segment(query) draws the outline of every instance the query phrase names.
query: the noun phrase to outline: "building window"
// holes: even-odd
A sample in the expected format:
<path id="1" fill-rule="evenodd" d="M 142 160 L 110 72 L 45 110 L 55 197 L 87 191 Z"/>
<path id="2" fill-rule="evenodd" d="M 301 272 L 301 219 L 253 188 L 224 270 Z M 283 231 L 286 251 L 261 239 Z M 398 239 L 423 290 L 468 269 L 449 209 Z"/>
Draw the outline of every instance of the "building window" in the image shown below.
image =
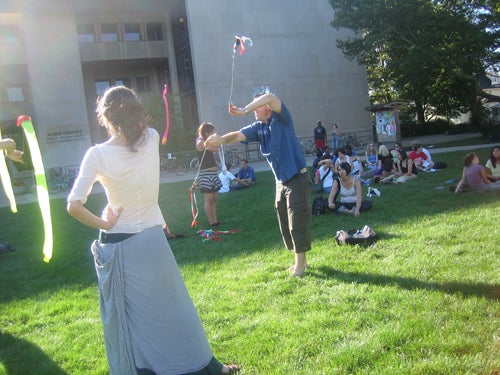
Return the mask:
<path id="1" fill-rule="evenodd" d="M 131 88 L 130 79 L 128 78 L 119 78 L 115 80 L 115 86 L 125 86 L 129 88 Z"/>
<path id="2" fill-rule="evenodd" d="M 147 40 L 150 41 L 159 41 L 164 40 L 163 29 L 162 24 L 160 23 L 147 23 L 146 27 L 147 29 Z"/>
<path id="3" fill-rule="evenodd" d="M 150 92 L 152 91 L 151 86 L 151 78 L 149 77 L 137 77 L 136 80 L 136 84 L 137 92 L 142 93 L 146 92 Z"/>
<path id="4" fill-rule="evenodd" d="M 7 45 L 20 45 L 21 43 L 20 32 L 18 25 L 0 25 L 0 44 Z"/>
<path id="5" fill-rule="evenodd" d="M 96 95 L 99 97 L 101 97 L 104 93 L 111 85 L 110 81 L 106 80 L 103 80 L 99 81 L 95 81 L 95 85 Z"/>
<path id="6" fill-rule="evenodd" d="M 93 24 L 79 24 L 81 25 L 77 25 L 77 39 L 79 43 L 88 43 L 95 42 L 96 40 L 95 32 Z"/>
<path id="7" fill-rule="evenodd" d="M 141 39 L 140 25 L 137 23 L 125 23 L 124 26 L 124 40 L 127 41 L 140 41 Z"/>
<path id="8" fill-rule="evenodd" d="M 6 92 L 7 90 L 7 101 L 11 103 L 22 102 L 26 101 L 25 100 L 24 92 L 22 87 L 18 86 L 10 86 L 12 87 L 7 87 Z"/>
<path id="9" fill-rule="evenodd" d="M 106 42 L 117 42 L 118 40 L 118 33 L 117 24 L 101 24 L 101 41 Z"/>

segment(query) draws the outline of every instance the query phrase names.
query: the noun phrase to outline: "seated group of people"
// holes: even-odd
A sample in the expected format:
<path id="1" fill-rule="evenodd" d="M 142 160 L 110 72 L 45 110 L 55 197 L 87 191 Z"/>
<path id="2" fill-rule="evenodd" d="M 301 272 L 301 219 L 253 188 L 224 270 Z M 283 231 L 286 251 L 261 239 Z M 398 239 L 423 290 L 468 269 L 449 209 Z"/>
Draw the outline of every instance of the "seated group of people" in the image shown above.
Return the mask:
<path id="1" fill-rule="evenodd" d="M 416 178 L 420 171 L 434 171 L 435 164 L 429 151 L 420 144 L 414 144 L 409 155 L 398 142 L 394 144 L 394 148 L 390 150 L 384 145 L 380 145 L 377 153 L 373 142 L 367 146 L 364 163 L 358 156 L 353 155 L 351 147 L 338 148 L 333 155 L 327 150 L 318 154 L 313 163 L 313 178 L 316 185 L 321 187 L 323 192 L 329 194 L 329 207 L 335 211 L 352 213 L 357 216 L 361 212 L 371 209 L 372 205 L 370 201 L 362 200 L 362 185 L 380 181 L 384 183 L 403 183 Z M 339 203 L 335 200 L 340 196 Z"/>
<path id="2" fill-rule="evenodd" d="M 485 191 L 500 190 L 500 146 L 496 145 L 491 149 L 489 158 L 486 163 L 485 168 L 480 164 L 480 160 L 477 154 L 473 152 L 467 153 L 464 158 L 464 166 L 461 178 L 455 190 L 455 193 L 462 191 L 466 183 L 471 190 L 481 192 Z"/>
<path id="3" fill-rule="evenodd" d="M 313 163 L 313 172 L 315 183 L 321 185 L 321 192 L 329 194 L 328 201 L 328 206 L 335 212 L 344 213 L 351 213 L 357 216 L 362 212 L 370 209 L 372 205 L 370 201 L 366 201 L 362 199 L 362 184 L 363 164 L 361 159 L 352 154 L 352 149 L 348 146 L 336 149 L 333 155 L 327 150 L 322 153 L 318 153 L 317 157 Z"/>
<path id="4" fill-rule="evenodd" d="M 236 176 L 230 172 L 232 165 L 226 163 L 226 170 L 220 171 L 218 176 L 222 183 L 222 187 L 219 189 L 219 193 L 226 193 L 233 190 L 238 190 L 247 188 L 255 185 L 256 181 L 256 177 L 254 169 L 248 165 L 248 160 L 243 158 L 240 162 L 240 168 Z"/>
<path id="5" fill-rule="evenodd" d="M 422 145 L 417 143 L 412 145 L 412 150 L 408 153 L 402 148 L 401 144 L 395 142 L 394 148 L 390 150 L 384 145 L 379 146 L 377 158 L 378 165 L 374 169 L 374 182 L 391 183 L 403 183 L 417 178 L 419 172 L 431 172 L 435 171 L 437 167 L 446 167 L 446 163 L 435 163 L 432 159 L 430 152 Z"/>

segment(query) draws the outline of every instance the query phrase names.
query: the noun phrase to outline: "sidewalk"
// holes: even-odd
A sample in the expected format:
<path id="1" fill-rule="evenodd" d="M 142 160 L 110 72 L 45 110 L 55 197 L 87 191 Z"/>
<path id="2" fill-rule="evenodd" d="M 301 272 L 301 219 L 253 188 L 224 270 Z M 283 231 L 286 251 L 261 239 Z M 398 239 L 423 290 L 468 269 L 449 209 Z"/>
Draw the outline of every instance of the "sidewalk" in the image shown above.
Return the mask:
<path id="1" fill-rule="evenodd" d="M 404 139 L 402 142 L 404 147 L 410 147 L 412 143 L 420 143 L 429 148 L 432 154 L 450 152 L 463 150 L 464 151 L 490 147 L 493 147 L 494 144 L 484 144 L 467 146 L 440 148 L 433 148 L 433 143 L 440 143 L 471 138 L 476 138 L 480 136 L 480 133 L 464 133 L 466 134 L 448 135 L 433 135 Z M 180 176 L 173 173 L 162 173 L 160 177 L 160 183 L 170 183 L 182 181 L 194 181 L 196 174 L 194 171 L 189 171 Z M 37 200 L 36 193 L 28 193 L 16 195 L 16 203 L 19 205 L 33 202 Z M 271 170 L 266 160 L 263 160 L 250 163 L 256 172 L 266 171 Z M 0 207 L 6 207 L 10 205 L 8 200 L 1 189 L 0 192 Z M 66 198 L 70 191 L 55 194 L 51 194 L 50 199 Z M 315 155 L 306 155 L 306 159 L 307 167 L 311 165 Z M 99 184 L 95 184 L 92 193 L 102 192 L 103 190 Z M 236 166 L 233 170 L 233 175 L 237 170 Z"/>

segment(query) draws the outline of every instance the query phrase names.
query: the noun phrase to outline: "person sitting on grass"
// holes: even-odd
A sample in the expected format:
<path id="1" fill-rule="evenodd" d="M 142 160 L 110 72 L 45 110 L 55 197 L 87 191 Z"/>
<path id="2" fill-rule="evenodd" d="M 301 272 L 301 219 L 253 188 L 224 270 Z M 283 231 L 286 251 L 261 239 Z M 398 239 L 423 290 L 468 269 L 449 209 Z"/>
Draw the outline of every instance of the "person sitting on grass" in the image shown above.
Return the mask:
<path id="1" fill-rule="evenodd" d="M 365 165 L 367 169 L 371 170 L 375 170 L 379 169 L 381 165 L 380 165 L 377 152 L 376 151 L 373 143 L 369 143 L 367 147 L 367 149 L 365 153 L 366 163 Z"/>
<path id="2" fill-rule="evenodd" d="M 218 193 L 226 193 L 233 189 L 232 188 L 231 184 L 234 182 L 239 182 L 240 180 L 233 175 L 230 171 L 230 170 L 232 166 L 230 163 L 226 163 L 226 167 L 225 171 L 223 168 L 219 173 L 218 176 L 223 186 L 219 189 Z"/>
<path id="3" fill-rule="evenodd" d="M 377 184 L 380 180 L 393 175 L 395 173 L 396 173 L 394 164 L 394 160 L 391 158 L 386 158 L 384 162 L 380 168 L 376 171 L 375 170 L 374 181 Z"/>
<path id="4" fill-rule="evenodd" d="M 417 177 L 418 171 L 414 164 L 412 159 L 410 159 L 405 151 L 401 149 L 399 152 L 393 150 L 393 154 L 398 158 L 395 162 L 395 167 L 396 173 L 385 178 L 380 181 L 383 183 L 392 183 L 395 177 L 396 178 L 395 183 L 405 183 L 410 180 L 416 179 Z"/>
<path id="5" fill-rule="evenodd" d="M 254 169 L 248 165 L 248 160 L 243 158 L 240 162 L 241 167 L 238 172 L 237 177 L 236 183 L 229 188 L 232 190 L 237 190 L 247 188 L 256 185 L 256 177 Z"/>
<path id="6" fill-rule="evenodd" d="M 488 179 L 493 182 L 500 180 L 500 146 L 497 145 L 492 148 L 490 152 L 490 156 L 485 166 L 485 171 Z"/>
<path id="7" fill-rule="evenodd" d="M 334 178 L 334 165 L 333 161 L 329 158 L 324 158 L 326 159 L 321 160 L 318 165 L 319 165 L 317 170 L 318 172 L 315 177 L 315 184 L 322 184 L 323 192 L 328 194 L 331 192 Z"/>
<path id="8" fill-rule="evenodd" d="M 360 180 L 351 175 L 351 165 L 346 162 L 342 162 L 338 167 L 339 178 L 336 178 L 329 196 L 328 201 L 329 208 L 335 212 L 344 213 L 350 213 L 359 216 L 361 212 L 367 211 L 372 208 L 372 202 L 367 200 L 362 200 L 362 188 Z M 340 202 L 335 201 L 337 193 L 340 195 Z"/>
<path id="9" fill-rule="evenodd" d="M 455 190 L 455 194 L 461 191 L 465 183 L 467 182 L 470 188 L 474 191 L 481 192 L 485 191 L 500 190 L 500 181 L 491 182 L 487 177 L 485 169 L 481 164 L 480 166 L 480 160 L 477 154 L 472 152 L 465 155 L 464 160 L 464 166 L 461 178 Z"/>
<path id="10" fill-rule="evenodd" d="M 421 171 L 434 171 L 434 163 L 430 157 L 430 153 L 424 152 L 422 144 L 413 144 L 413 150 L 408 156 L 413 162 L 416 168 Z"/>

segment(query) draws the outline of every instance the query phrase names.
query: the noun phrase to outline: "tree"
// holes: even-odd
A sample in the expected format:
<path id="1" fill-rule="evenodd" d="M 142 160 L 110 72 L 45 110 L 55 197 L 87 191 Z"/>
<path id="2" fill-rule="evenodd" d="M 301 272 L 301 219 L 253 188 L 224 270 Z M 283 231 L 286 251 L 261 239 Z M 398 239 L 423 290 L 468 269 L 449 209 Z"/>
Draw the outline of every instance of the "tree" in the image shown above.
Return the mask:
<path id="1" fill-rule="evenodd" d="M 337 45 L 348 59 L 355 59 L 367 69 L 371 100 L 377 103 L 395 100 L 409 102 L 414 105 L 418 121 L 423 126 L 426 121 L 426 114 L 450 117 L 470 111 L 478 114 L 478 95 L 483 95 L 479 85 L 479 78 L 488 66 L 499 61 L 500 53 L 500 6 L 496 1 L 452 0 L 443 1 L 433 0 L 329 0 L 334 12 L 333 27 L 351 29 L 351 37 L 337 40 Z"/>

